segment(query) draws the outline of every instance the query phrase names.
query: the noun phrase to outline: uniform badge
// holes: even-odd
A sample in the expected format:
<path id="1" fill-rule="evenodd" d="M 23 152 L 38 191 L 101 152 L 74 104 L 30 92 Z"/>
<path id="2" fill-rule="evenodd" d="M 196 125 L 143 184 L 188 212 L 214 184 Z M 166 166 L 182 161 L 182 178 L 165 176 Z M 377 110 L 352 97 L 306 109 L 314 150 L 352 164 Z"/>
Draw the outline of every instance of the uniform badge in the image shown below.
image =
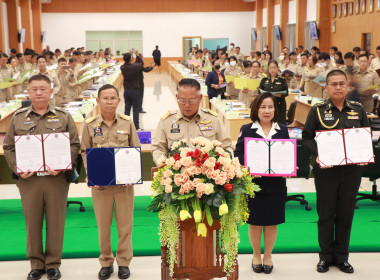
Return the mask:
<path id="1" fill-rule="evenodd" d="M 117 130 L 117 132 L 115 133 L 124 135 L 128 134 L 127 131 L 128 130 Z"/>
<path id="2" fill-rule="evenodd" d="M 354 112 L 353 109 L 351 112 L 347 112 L 347 114 L 351 116 L 355 116 L 358 115 L 358 112 Z"/>
<path id="3" fill-rule="evenodd" d="M 169 132 L 174 133 L 180 133 L 180 128 L 179 123 L 178 125 L 175 121 L 175 123 L 173 123 L 171 127 L 171 131 Z"/>
<path id="4" fill-rule="evenodd" d="M 212 126 L 210 125 L 200 125 L 200 130 L 203 131 L 211 131 L 212 130 Z"/>
<path id="5" fill-rule="evenodd" d="M 97 127 L 95 128 L 94 129 L 94 136 L 103 136 L 102 128 L 100 127 L 100 123 L 97 123 Z"/>
<path id="6" fill-rule="evenodd" d="M 51 123 L 55 123 L 60 121 L 59 120 L 58 118 L 49 118 L 48 117 L 47 122 Z"/>

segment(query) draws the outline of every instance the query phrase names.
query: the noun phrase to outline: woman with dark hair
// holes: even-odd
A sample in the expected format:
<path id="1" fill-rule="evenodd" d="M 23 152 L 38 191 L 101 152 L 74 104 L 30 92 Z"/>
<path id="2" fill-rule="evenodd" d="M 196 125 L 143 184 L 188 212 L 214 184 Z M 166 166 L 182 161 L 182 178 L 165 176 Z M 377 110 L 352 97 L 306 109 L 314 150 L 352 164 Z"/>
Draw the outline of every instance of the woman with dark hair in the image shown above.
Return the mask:
<path id="1" fill-rule="evenodd" d="M 268 70 L 269 63 L 272 59 L 272 53 L 270 51 L 266 51 L 264 56 L 262 60 L 261 59 L 262 68 L 262 72 L 267 74 L 269 73 Z"/>
<path id="2" fill-rule="evenodd" d="M 209 99 L 210 101 L 213 97 L 217 97 L 220 95 L 222 99 L 225 99 L 224 93 L 225 91 L 225 87 L 221 86 L 226 82 L 224 74 L 220 71 L 221 66 L 219 60 L 214 60 L 212 61 L 212 65 L 213 71 L 209 72 L 205 81 L 206 86 L 208 87 L 208 91 L 207 91 Z"/>
<path id="3" fill-rule="evenodd" d="M 257 273 L 263 272 L 267 274 L 271 273 L 273 269 L 272 254 L 277 235 L 277 225 L 285 222 L 286 182 L 285 178 L 281 177 L 257 177 L 252 180 L 262 188 L 255 196 L 255 198 L 249 198 L 248 207 L 250 211 L 250 215 L 248 221 L 249 227 L 248 231 L 249 237 L 253 249 L 252 270 Z M 277 100 L 271 93 L 267 92 L 258 96 L 254 101 L 251 108 L 251 117 L 252 123 L 244 125 L 241 128 L 234 155 L 239 158 L 240 163 L 244 164 L 245 147 L 244 142 L 245 137 L 253 138 L 276 139 L 289 139 L 288 131 L 286 126 L 277 122 L 279 114 L 276 104 Z M 264 234 L 264 253 L 263 260 L 261 260 L 261 237 L 263 232 Z M 253 174 L 256 170 L 250 170 Z"/>
<path id="4" fill-rule="evenodd" d="M 311 81 L 318 76 L 322 75 L 323 71 L 323 69 L 315 65 L 319 62 L 316 56 L 310 56 L 308 59 L 308 65 L 305 69 L 299 86 L 298 89 L 300 89 L 305 85 L 304 90 L 305 88 L 305 93 L 309 94 L 311 97 L 315 97 L 322 98 L 322 87 L 318 84 Z"/>
<path id="5" fill-rule="evenodd" d="M 339 51 L 337 51 L 336 53 L 335 51 L 334 58 L 335 61 L 339 59 L 343 59 L 342 53 Z"/>
<path id="6" fill-rule="evenodd" d="M 260 92 L 271 92 L 276 98 L 276 103 L 278 110 L 279 118 L 278 122 L 281 123 L 286 124 L 286 102 L 285 97 L 288 96 L 288 87 L 285 79 L 278 75 L 279 70 L 277 61 L 271 60 L 268 64 L 268 69 L 269 75 L 261 80 L 259 88 Z"/>
<path id="7" fill-rule="evenodd" d="M 253 79 L 261 81 L 263 77 L 261 73 L 261 65 L 259 61 L 254 61 L 252 62 L 248 60 L 243 62 L 244 70 L 246 72 L 241 75 L 241 78 L 248 79 Z M 239 100 L 242 101 L 249 106 L 250 106 L 252 102 L 256 97 L 258 94 L 258 89 L 254 90 L 249 90 L 247 88 L 240 90 L 239 96 Z"/>
<path id="8" fill-rule="evenodd" d="M 41 55 L 40 54 L 37 58 L 37 65 L 38 69 L 32 72 L 31 76 L 38 75 L 36 74 L 41 74 L 47 76 L 51 81 L 51 87 L 54 88 L 53 95 L 52 93 L 52 98 L 54 98 L 54 95 L 58 92 L 59 92 L 61 86 L 59 80 L 57 76 L 54 72 L 48 70 L 47 65 L 48 67 L 48 62 L 45 56 Z"/>
<path id="9" fill-rule="evenodd" d="M 239 76 L 242 72 L 242 70 L 238 64 L 237 58 L 234 56 L 230 56 L 229 59 L 229 65 L 224 71 L 224 75 L 227 76 Z M 239 91 L 241 90 L 236 89 L 233 82 L 229 82 L 227 88 L 226 87 L 226 92 L 231 98 L 232 99 L 236 99 L 239 94 Z"/>

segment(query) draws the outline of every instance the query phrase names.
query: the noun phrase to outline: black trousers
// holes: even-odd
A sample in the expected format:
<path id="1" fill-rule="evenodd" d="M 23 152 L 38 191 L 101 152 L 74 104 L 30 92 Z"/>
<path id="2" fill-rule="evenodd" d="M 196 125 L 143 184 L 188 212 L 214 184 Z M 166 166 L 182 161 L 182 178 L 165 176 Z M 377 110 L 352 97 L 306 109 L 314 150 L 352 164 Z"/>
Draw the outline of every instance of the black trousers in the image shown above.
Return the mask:
<path id="1" fill-rule="evenodd" d="M 356 198 L 360 184 L 364 167 L 355 165 L 343 166 L 338 166 L 326 169 L 321 169 L 316 163 L 314 166 L 315 183 L 317 198 L 317 210 L 319 218 L 318 223 L 318 238 L 320 249 L 319 258 L 328 262 L 343 262 L 348 260 L 349 253 L 348 251 L 352 224 L 355 208 Z"/>
<path id="2" fill-rule="evenodd" d="M 277 97 L 276 96 L 277 102 L 278 115 L 279 117 L 278 122 L 286 125 L 286 101 L 284 97 L 279 98 Z"/>
<path id="3" fill-rule="evenodd" d="M 141 104 L 140 89 L 136 88 L 138 89 L 125 90 L 124 92 L 125 108 L 125 115 L 126 115 L 130 116 L 131 108 L 132 106 L 133 108 L 133 119 L 136 129 L 139 129 L 139 116 Z"/>
<path id="4" fill-rule="evenodd" d="M 140 111 L 144 110 L 143 109 L 142 104 L 143 104 L 144 90 L 144 82 L 140 82 L 140 94 L 141 100 Z"/>

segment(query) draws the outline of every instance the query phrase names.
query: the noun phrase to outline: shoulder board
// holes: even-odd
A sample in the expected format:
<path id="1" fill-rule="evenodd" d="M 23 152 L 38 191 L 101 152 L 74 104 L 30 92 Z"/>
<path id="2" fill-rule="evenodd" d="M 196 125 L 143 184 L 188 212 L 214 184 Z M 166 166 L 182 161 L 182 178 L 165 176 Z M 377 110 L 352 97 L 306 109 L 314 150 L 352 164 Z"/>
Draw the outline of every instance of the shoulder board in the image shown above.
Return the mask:
<path id="1" fill-rule="evenodd" d="M 23 112 L 27 111 L 28 108 L 26 107 L 27 108 L 22 108 L 18 110 L 13 114 L 16 115 Z"/>
<path id="2" fill-rule="evenodd" d="M 325 101 L 321 101 L 313 105 L 316 107 L 319 107 L 324 105 L 327 103 Z"/>
<path id="3" fill-rule="evenodd" d="M 349 100 L 348 102 L 353 105 L 361 106 L 363 105 L 359 102 L 355 101 L 351 101 Z"/>
<path id="4" fill-rule="evenodd" d="M 93 122 L 96 118 L 96 116 L 92 116 L 94 117 L 91 117 L 88 119 L 86 121 L 87 124 Z"/>
<path id="5" fill-rule="evenodd" d="M 206 109 L 206 113 L 207 111 L 210 115 L 211 114 L 215 116 L 219 116 L 217 115 L 219 114 L 209 109 Z"/>
<path id="6" fill-rule="evenodd" d="M 68 112 L 64 109 L 60 107 L 56 107 L 53 109 L 57 109 L 55 110 L 62 112 L 66 114 L 68 114 Z"/>
<path id="7" fill-rule="evenodd" d="M 372 69 L 371 72 L 373 72 L 377 74 L 377 72 L 376 71 Z"/>
<path id="8" fill-rule="evenodd" d="M 125 119 L 123 120 L 128 120 L 129 122 L 130 118 L 130 117 L 126 115 L 122 114 L 119 114 L 120 118 Z"/>
<path id="9" fill-rule="evenodd" d="M 269 77 L 264 73 L 262 73 L 262 76 L 266 78 Z"/>
<path id="10" fill-rule="evenodd" d="M 163 120 L 167 119 L 169 116 L 176 113 L 176 111 L 173 111 L 173 112 L 169 110 L 168 110 L 166 114 L 162 117 Z"/>

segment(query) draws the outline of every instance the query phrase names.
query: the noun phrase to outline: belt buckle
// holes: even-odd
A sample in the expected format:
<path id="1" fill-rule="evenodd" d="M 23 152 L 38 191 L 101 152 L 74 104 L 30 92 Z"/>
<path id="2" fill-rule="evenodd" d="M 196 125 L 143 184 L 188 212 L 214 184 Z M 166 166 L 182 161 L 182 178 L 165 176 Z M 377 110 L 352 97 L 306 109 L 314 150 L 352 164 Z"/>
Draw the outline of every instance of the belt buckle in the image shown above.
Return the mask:
<path id="1" fill-rule="evenodd" d="M 50 174 L 47 172 L 37 172 L 36 175 L 39 176 L 46 176 Z"/>

